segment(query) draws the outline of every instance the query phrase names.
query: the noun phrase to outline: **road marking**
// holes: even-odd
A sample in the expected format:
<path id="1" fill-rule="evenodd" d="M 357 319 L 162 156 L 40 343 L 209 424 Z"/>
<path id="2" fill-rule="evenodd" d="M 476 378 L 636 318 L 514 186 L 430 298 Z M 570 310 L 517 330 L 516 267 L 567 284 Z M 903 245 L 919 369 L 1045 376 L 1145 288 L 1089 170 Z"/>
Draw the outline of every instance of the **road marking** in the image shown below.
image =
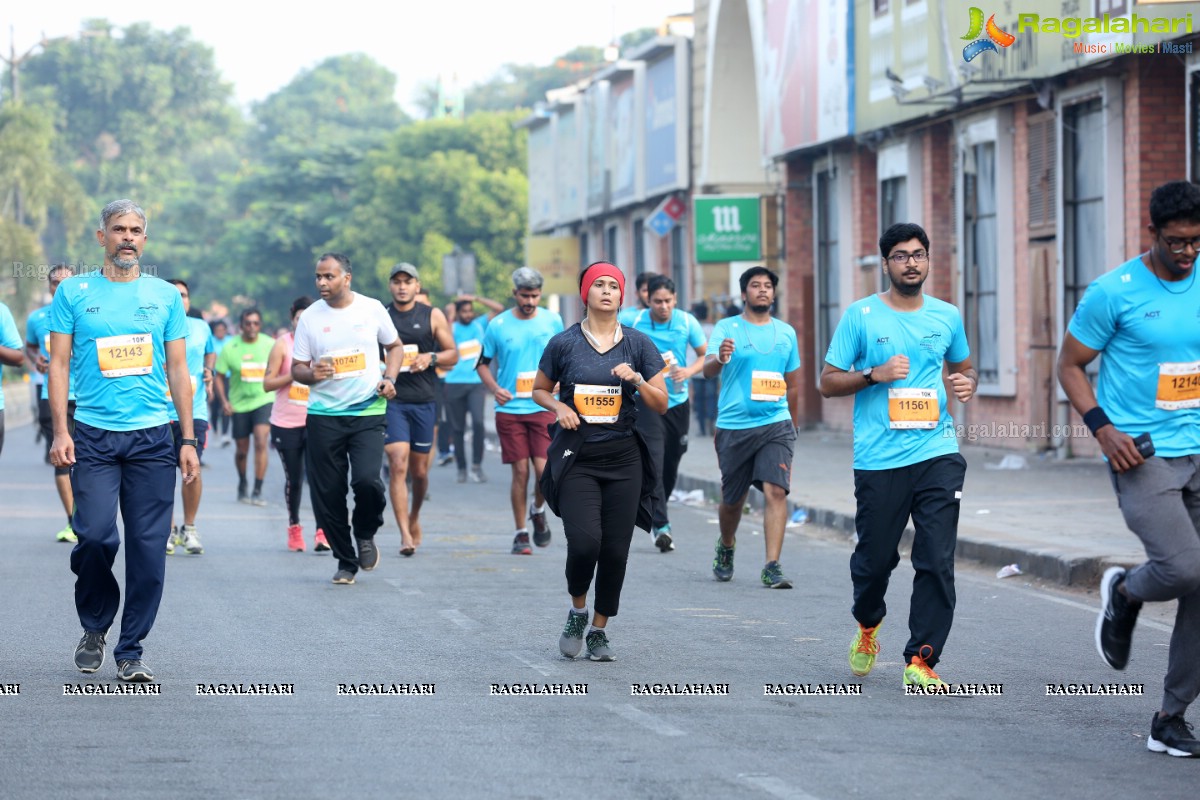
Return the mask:
<path id="1" fill-rule="evenodd" d="M 537 672 L 543 676 L 550 676 L 559 672 L 556 668 L 547 663 L 538 661 L 527 657 L 524 653 L 514 651 L 509 653 L 517 660 Z"/>
<path id="2" fill-rule="evenodd" d="M 440 612 L 441 616 L 462 628 L 467 630 L 471 630 L 479 627 L 479 623 L 464 615 L 456 609 L 447 609 Z"/>
<path id="3" fill-rule="evenodd" d="M 789 785 L 780 779 L 770 775 L 762 774 L 738 774 L 738 779 L 759 789 L 775 797 L 787 800 L 816 800 L 815 796 Z"/>
<path id="4" fill-rule="evenodd" d="M 641 710 L 629 704 L 617 705 L 611 704 L 606 707 L 613 712 L 629 721 L 641 726 L 661 736 L 685 736 L 685 732 L 673 726 L 654 715 Z"/>
<path id="5" fill-rule="evenodd" d="M 1085 611 L 1095 616 L 1099 611 L 1098 604 L 1089 605 L 1051 594 L 1034 592 L 1033 596 L 1051 602 Z M 1137 625 L 1168 633 L 1173 632 L 1173 626 L 1167 625 L 1151 620 L 1139 619 Z M 1023 587 L 998 584 L 1007 590 L 1024 593 Z"/>
<path id="6" fill-rule="evenodd" d="M 397 579 L 385 579 L 385 582 L 399 590 L 402 594 L 409 595 L 419 595 L 423 594 L 423 590 L 412 588 L 406 588 L 401 580 Z"/>

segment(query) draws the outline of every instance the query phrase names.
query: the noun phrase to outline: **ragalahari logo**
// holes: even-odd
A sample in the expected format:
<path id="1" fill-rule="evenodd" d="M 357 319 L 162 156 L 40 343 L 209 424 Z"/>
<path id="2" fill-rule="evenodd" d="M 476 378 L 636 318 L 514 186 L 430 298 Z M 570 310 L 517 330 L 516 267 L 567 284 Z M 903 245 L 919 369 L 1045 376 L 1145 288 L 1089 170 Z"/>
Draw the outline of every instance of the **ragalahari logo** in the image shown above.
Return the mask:
<path id="1" fill-rule="evenodd" d="M 1015 42 L 1015 36 L 1004 31 L 997 26 L 994 14 L 988 17 L 985 26 L 983 10 L 972 6 L 969 10 L 970 16 L 969 30 L 966 35 L 960 38 L 971 42 L 964 47 L 963 56 L 965 61 L 969 62 L 985 51 L 999 52 L 996 45 L 1006 48 Z M 986 31 L 987 38 L 979 38 L 981 34 Z"/>

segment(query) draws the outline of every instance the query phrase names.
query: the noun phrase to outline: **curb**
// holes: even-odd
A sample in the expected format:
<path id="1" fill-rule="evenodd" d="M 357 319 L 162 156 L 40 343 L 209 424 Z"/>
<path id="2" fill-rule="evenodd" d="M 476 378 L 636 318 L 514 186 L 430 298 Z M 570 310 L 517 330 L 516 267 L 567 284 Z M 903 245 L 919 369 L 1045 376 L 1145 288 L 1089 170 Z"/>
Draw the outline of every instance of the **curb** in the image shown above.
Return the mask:
<path id="1" fill-rule="evenodd" d="M 956 549 L 956 560 L 966 560 L 988 566 L 1002 566 L 1014 563 L 1021 564 L 1022 574 L 1066 586 L 1096 586 L 1105 569 L 1115 564 L 1128 567 L 1135 565 L 1096 556 L 1069 556 L 1056 552 L 999 543 L 963 535 L 960 529 Z M 830 509 L 801 505 L 788 501 L 788 517 L 797 508 L 805 508 L 809 523 L 838 531 L 845 536 L 847 543 L 852 543 L 857 535 L 854 516 Z M 675 487 L 685 491 L 702 490 L 708 499 L 715 500 L 720 498 L 720 482 L 680 472 Z M 746 503 L 757 512 L 763 508 L 763 495 L 752 487 Z M 901 548 L 910 548 L 915 532 L 912 527 L 907 527 L 901 539 Z"/>

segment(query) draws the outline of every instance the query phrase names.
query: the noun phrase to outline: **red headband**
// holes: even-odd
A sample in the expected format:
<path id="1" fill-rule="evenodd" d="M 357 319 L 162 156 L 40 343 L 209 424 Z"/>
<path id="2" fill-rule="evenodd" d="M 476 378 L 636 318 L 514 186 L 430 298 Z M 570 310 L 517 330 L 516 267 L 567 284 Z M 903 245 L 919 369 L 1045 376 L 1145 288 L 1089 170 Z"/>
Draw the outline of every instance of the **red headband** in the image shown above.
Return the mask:
<path id="1" fill-rule="evenodd" d="M 617 281 L 620 293 L 618 304 L 622 303 L 625 286 L 625 275 L 615 266 L 606 262 L 596 262 L 585 270 L 580 292 L 581 299 L 586 309 L 588 292 L 597 278 L 603 276 L 612 277 Z"/>

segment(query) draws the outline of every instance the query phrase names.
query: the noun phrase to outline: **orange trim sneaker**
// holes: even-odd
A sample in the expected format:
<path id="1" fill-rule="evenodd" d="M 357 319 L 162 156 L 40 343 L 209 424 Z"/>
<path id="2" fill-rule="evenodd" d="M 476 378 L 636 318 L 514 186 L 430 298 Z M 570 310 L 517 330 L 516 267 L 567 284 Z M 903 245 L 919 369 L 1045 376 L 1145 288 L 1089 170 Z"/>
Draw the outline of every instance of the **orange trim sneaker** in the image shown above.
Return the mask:
<path id="1" fill-rule="evenodd" d="M 857 632 L 851 643 L 849 653 L 849 663 L 853 674 L 860 677 L 868 675 L 873 668 L 879 648 L 877 633 L 882 624 L 882 620 L 873 627 L 867 628 L 859 623 Z"/>
<path id="2" fill-rule="evenodd" d="M 947 683 L 927 664 L 925 659 L 933 655 L 933 647 L 927 644 L 921 646 L 919 654 L 911 657 L 911 661 L 904 670 L 903 679 L 905 685 L 917 686 L 927 690 L 944 690 L 949 688 Z"/>

